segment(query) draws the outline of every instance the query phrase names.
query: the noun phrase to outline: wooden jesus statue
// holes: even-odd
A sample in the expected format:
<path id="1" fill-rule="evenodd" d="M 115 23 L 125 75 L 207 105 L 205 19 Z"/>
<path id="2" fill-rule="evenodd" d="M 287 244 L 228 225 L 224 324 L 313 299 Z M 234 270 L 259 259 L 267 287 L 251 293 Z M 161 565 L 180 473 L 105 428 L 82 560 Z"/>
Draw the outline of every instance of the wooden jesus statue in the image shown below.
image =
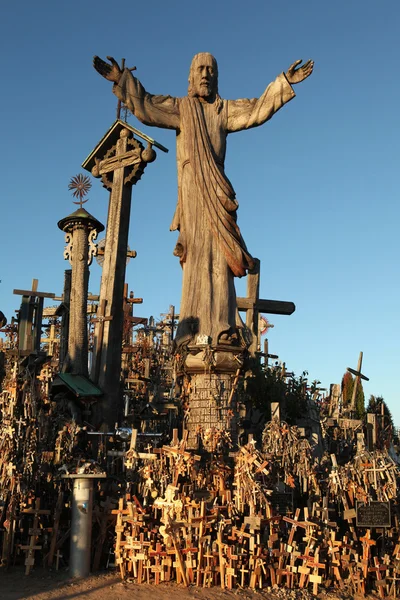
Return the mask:
<path id="1" fill-rule="evenodd" d="M 182 98 L 149 94 L 128 69 L 122 71 L 115 60 L 110 56 L 111 66 L 96 56 L 93 65 L 101 75 L 114 83 L 113 92 L 141 122 L 147 125 L 176 130 L 177 138 L 178 202 L 171 229 L 180 231 L 174 254 L 179 257 L 183 270 L 182 298 L 179 313 L 180 317 L 176 338 L 178 346 L 188 342 L 207 339 L 210 344 L 239 344 L 238 328 L 241 324 L 237 313 L 234 277 L 243 277 L 253 266 L 253 260 L 247 249 L 236 221 L 237 203 L 234 190 L 224 171 L 227 134 L 262 125 L 273 116 L 281 107 L 295 96 L 292 86 L 304 80 L 313 72 L 313 62 L 309 61 L 300 67 L 301 60 L 297 61 L 271 83 L 260 97 L 255 99 L 223 100 L 218 93 L 218 69 L 216 59 L 210 53 L 201 53 L 194 56 L 190 69 L 188 95 Z"/>

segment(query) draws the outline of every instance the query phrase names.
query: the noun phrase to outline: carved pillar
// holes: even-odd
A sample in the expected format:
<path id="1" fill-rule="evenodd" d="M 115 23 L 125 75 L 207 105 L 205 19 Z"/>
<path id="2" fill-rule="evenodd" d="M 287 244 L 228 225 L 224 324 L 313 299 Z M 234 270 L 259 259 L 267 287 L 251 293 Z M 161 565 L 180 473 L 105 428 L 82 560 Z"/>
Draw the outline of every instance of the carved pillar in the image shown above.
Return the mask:
<path id="1" fill-rule="evenodd" d="M 71 215 L 59 221 L 58 225 L 60 229 L 66 232 L 66 240 L 67 244 L 64 254 L 64 258 L 68 259 L 72 268 L 68 345 L 66 364 L 66 370 L 76 374 L 88 376 L 88 342 L 87 319 L 87 308 L 89 267 L 96 250 L 94 243 L 98 232 L 103 230 L 104 226 L 81 207 Z"/>

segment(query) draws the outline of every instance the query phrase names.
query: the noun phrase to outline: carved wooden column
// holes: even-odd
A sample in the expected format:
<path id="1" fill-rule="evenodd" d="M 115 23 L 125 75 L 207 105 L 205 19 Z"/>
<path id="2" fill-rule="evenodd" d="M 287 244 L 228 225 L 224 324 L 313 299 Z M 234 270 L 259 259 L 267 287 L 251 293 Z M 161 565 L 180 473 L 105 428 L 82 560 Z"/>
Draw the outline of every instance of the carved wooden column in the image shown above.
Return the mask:
<path id="1" fill-rule="evenodd" d="M 88 376 L 88 343 L 87 310 L 89 267 L 96 249 L 94 242 L 98 232 L 104 231 L 104 226 L 87 212 L 84 208 L 80 207 L 77 211 L 59 221 L 58 227 L 66 233 L 67 245 L 63 257 L 69 260 L 72 268 L 68 345 L 67 358 L 65 364 L 65 369 L 73 373 Z"/>

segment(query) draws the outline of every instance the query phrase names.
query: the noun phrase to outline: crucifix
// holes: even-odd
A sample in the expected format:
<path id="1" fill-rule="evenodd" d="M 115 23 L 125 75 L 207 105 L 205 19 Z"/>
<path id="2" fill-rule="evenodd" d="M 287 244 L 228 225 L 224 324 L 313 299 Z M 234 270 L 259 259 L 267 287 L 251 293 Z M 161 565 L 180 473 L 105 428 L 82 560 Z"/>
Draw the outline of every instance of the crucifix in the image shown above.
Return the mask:
<path id="1" fill-rule="evenodd" d="M 295 306 L 293 302 L 259 299 L 260 273 L 260 263 L 259 259 L 254 259 L 255 263 L 254 269 L 247 274 L 247 297 L 237 297 L 237 310 L 246 312 L 246 325 L 251 332 L 253 336 L 252 342 L 248 350 L 253 357 L 260 347 L 259 320 L 259 312 L 270 314 L 285 315 L 291 315 L 295 310 Z"/>
<path id="2" fill-rule="evenodd" d="M 110 191 L 109 205 L 100 293 L 100 304 L 104 303 L 105 312 L 102 322 L 97 322 L 94 335 L 94 364 L 91 376 L 104 393 L 104 398 L 97 404 L 95 417 L 99 425 L 102 421 L 110 427 L 118 418 L 119 405 L 122 399 L 120 387 L 121 361 L 121 348 L 123 337 L 123 301 L 131 203 L 132 187 L 140 179 L 148 162 L 154 161 L 156 157 L 153 145 L 165 151 L 164 147 L 121 120 L 117 120 L 84 162 L 82 166 L 94 176 L 102 179 L 103 186 Z M 148 145 L 146 149 L 134 135 L 146 140 Z"/>

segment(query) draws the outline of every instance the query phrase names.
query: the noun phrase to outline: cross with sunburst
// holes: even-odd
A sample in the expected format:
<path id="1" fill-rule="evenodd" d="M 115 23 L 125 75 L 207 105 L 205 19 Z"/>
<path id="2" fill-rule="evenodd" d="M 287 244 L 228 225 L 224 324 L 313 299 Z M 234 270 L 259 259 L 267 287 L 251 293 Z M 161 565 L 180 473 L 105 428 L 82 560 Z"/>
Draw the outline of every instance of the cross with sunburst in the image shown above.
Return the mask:
<path id="1" fill-rule="evenodd" d="M 72 177 L 68 186 L 68 189 L 73 192 L 73 197 L 79 198 L 78 202 L 72 201 L 76 204 L 79 204 L 81 209 L 83 204 L 87 202 L 88 199 L 84 200 L 83 199 L 88 193 L 92 185 L 90 180 L 88 176 L 81 174 L 79 174 L 73 177 Z"/>

